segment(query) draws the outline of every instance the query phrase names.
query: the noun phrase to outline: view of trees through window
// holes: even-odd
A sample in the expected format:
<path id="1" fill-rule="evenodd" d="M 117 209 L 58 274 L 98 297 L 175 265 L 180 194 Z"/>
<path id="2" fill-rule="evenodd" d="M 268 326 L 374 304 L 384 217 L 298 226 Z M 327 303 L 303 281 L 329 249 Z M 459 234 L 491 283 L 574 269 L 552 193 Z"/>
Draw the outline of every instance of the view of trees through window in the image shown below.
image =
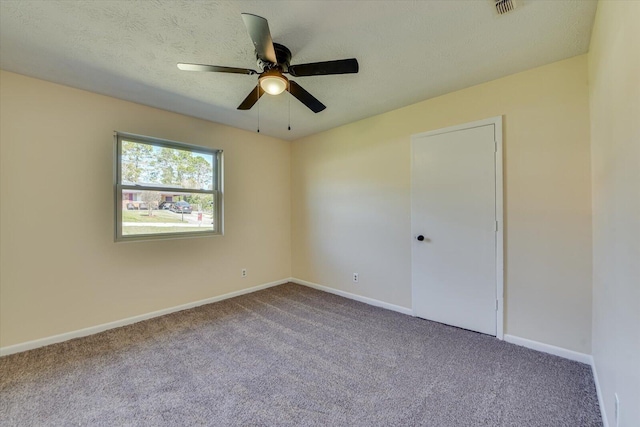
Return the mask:
<path id="1" fill-rule="evenodd" d="M 122 204 L 118 234 L 118 238 L 138 236 L 198 232 L 218 232 L 219 217 L 217 202 L 218 189 L 217 176 L 217 155 L 203 151 L 196 151 L 186 146 L 183 150 L 176 142 L 177 147 L 159 143 L 132 140 L 123 137 L 118 139 L 120 155 L 118 161 L 119 180 L 118 189 Z"/>
<path id="2" fill-rule="evenodd" d="M 121 160 L 122 166 L 122 180 L 132 183 L 149 184 L 161 184 L 176 187 L 195 189 L 212 189 L 214 182 L 212 163 L 213 163 L 212 155 L 198 153 L 172 148 L 156 146 L 123 140 Z"/>

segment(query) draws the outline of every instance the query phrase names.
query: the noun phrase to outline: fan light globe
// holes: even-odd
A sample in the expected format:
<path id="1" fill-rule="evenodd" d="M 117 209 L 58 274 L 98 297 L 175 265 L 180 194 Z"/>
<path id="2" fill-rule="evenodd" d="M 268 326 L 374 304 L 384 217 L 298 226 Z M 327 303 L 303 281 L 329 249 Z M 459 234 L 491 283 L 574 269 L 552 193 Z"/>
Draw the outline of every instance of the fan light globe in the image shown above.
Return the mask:
<path id="1" fill-rule="evenodd" d="M 287 81 L 285 77 L 281 75 L 277 74 L 272 74 L 261 77 L 259 80 L 261 88 L 267 93 L 271 95 L 278 95 L 285 91 L 287 87 Z"/>

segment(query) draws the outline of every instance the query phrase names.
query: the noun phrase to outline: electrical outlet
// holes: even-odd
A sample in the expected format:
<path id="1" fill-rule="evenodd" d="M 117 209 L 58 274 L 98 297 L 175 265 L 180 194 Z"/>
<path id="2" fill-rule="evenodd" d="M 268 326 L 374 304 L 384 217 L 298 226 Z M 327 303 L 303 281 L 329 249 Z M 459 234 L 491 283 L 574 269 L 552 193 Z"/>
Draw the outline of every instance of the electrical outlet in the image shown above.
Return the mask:
<path id="1" fill-rule="evenodd" d="M 619 427 L 619 419 L 620 411 L 619 402 L 619 398 L 617 393 L 614 394 L 615 400 L 615 409 L 614 414 L 615 426 L 618 427 Z"/>
<path id="2" fill-rule="evenodd" d="M 243 277 L 243 278 L 247 277 L 247 270 L 248 269 L 245 268 L 241 269 L 241 277 Z"/>
<path id="3" fill-rule="evenodd" d="M 354 283 L 359 283 L 359 274 L 357 273 L 353 273 L 353 277 L 352 279 Z"/>

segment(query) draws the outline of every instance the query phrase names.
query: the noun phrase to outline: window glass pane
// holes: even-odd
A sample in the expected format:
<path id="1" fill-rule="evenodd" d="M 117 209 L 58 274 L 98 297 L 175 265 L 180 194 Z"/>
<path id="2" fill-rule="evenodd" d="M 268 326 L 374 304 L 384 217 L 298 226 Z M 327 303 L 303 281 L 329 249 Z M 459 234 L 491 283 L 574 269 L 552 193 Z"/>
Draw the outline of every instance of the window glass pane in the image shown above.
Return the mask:
<path id="1" fill-rule="evenodd" d="M 218 231 L 214 228 L 218 218 L 214 218 L 215 198 L 213 194 L 208 194 L 166 191 L 151 191 L 122 189 L 122 236 L 128 236 L 158 234 L 166 233 L 205 232 Z"/>
<path id="2" fill-rule="evenodd" d="M 181 149 L 156 146 L 123 139 L 121 145 L 121 185 L 137 185 L 148 186 L 211 190 L 215 188 L 214 158 L 212 154 L 195 152 Z"/>

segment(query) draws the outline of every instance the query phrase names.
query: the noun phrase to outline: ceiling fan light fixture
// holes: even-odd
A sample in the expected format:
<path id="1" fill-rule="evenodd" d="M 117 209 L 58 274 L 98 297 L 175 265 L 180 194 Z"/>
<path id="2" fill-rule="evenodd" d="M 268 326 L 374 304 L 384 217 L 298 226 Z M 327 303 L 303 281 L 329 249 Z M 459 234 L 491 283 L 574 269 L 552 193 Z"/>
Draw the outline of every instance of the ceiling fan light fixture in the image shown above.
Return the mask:
<path id="1" fill-rule="evenodd" d="M 276 96 L 285 91 L 315 113 L 323 111 L 326 106 L 294 81 L 284 76 L 283 72 L 289 74 L 295 78 L 309 76 L 348 74 L 358 73 L 359 67 L 357 59 L 352 58 L 294 65 L 290 65 L 291 51 L 285 46 L 272 41 L 267 19 L 253 14 L 242 13 L 242 18 L 254 46 L 258 68 L 262 72 L 251 69 L 202 64 L 184 63 L 178 63 L 179 70 L 228 73 L 252 75 L 258 74 L 258 85 L 253 87 L 250 92 L 237 108 L 239 110 L 250 110 L 265 93 Z M 522 1 L 520 0 L 493 0 L 497 1 Z"/>
<path id="2" fill-rule="evenodd" d="M 288 80 L 278 71 L 264 73 L 259 79 L 259 83 L 261 88 L 267 93 L 271 95 L 278 95 L 285 91 L 288 85 Z"/>

